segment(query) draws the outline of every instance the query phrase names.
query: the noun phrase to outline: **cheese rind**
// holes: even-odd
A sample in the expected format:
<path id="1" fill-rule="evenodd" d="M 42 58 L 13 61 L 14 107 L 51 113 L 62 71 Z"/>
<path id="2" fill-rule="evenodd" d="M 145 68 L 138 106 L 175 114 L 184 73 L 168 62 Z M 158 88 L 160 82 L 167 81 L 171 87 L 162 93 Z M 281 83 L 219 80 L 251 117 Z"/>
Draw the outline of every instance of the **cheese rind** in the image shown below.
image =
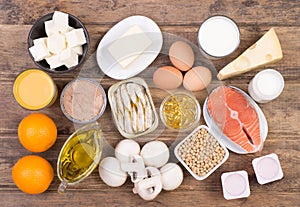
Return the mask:
<path id="1" fill-rule="evenodd" d="M 108 50 L 114 59 L 125 69 L 143 53 L 152 43 L 151 39 L 146 35 L 146 34 L 139 26 L 135 25 L 127 30 L 121 37 L 113 42 L 108 48 Z"/>
<path id="2" fill-rule="evenodd" d="M 279 40 L 273 28 L 272 28 L 264 35 L 254 44 L 245 51 L 238 57 L 219 71 L 218 76 L 217 76 L 219 80 L 223 80 L 249 71 L 268 64 L 276 62 L 282 59 L 283 56 Z"/>

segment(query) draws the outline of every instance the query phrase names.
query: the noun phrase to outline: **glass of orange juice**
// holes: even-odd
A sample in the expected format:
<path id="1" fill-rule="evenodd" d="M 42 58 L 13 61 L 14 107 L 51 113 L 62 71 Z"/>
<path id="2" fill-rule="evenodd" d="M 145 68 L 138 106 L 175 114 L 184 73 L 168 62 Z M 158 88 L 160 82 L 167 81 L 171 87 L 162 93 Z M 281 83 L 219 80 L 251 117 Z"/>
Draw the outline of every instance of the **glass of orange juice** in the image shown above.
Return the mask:
<path id="1" fill-rule="evenodd" d="M 14 83 L 13 89 L 13 93 L 15 98 L 19 105 L 26 109 L 33 110 L 38 110 L 52 105 L 55 101 L 57 97 L 57 88 L 51 77 L 46 73 L 38 69 L 29 69 L 20 73 L 17 77 Z"/>

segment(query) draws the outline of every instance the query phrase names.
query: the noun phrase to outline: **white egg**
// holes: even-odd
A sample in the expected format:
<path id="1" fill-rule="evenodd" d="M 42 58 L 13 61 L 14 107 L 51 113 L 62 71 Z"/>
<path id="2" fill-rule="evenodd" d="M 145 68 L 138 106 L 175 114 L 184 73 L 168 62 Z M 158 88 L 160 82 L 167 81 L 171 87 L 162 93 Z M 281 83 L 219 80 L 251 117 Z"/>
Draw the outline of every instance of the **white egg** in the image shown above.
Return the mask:
<path id="1" fill-rule="evenodd" d="M 143 157 L 145 165 L 148 166 L 150 166 L 158 168 L 162 166 L 167 163 L 168 160 L 170 155 L 169 154 L 169 150 L 166 144 L 160 141 L 151 141 L 144 145 L 141 151 L 141 156 Z"/>
<path id="2" fill-rule="evenodd" d="M 117 145 L 115 149 L 115 157 L 121 162 L 130 162 L 131 158 L 135 155 L 138 155 L 140 152 L 140 145 L 136 142 L 133 140 L 126 139 L 121 141 L 120 141 Z"/>
<path id="3" fill-rule="evenodd" d="M 101 162 L 99 166 L 99 174 L 104 183 L 105 183 L 109 186 L 114 187 L 118 187 L 124 184 L 127 178 L 127 174 L 121 170 L 119 160 L 113 157 L 105 157 Z"/>
<path id="4" fill-rule="evenodd" d="M 173 190 L 180 186 L 183 180 L 183 172 L 182 170 L 177 164 L 173 163 L 167 163 L 167 164 L 163 166 L 160 170 L 162 179 L 163 189 L 168 191 Z"/>

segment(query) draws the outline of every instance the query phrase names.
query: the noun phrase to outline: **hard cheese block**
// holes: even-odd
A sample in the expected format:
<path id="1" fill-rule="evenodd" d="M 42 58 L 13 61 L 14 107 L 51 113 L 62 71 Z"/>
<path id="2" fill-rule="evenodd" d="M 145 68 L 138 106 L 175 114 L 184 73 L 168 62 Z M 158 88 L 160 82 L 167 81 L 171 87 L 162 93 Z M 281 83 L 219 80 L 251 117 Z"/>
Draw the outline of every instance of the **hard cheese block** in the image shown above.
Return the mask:
<path id="1" fill-rule="evenodd" d="M 281 60 L 283 56 L 279 40 L 273 28 L 271 28 L 265 35 L 261 37 L 258 41 L 245 51 L 238 57 L 219 71 L 218 76 L 217 76 L 219 80 L 223 80 L 249 71 L 265 65 L 271 63 Z"/>
<path id="2" fill-rule="evenodd" d="M 122 36 L 111 44 L 108 49 L 113 58 L 125 69 L 130 64 L 138 58 L 152 43 L 151 39 L 146 35 L 146 34 L 139 26 L 135 25 L 127 30 Z"/>

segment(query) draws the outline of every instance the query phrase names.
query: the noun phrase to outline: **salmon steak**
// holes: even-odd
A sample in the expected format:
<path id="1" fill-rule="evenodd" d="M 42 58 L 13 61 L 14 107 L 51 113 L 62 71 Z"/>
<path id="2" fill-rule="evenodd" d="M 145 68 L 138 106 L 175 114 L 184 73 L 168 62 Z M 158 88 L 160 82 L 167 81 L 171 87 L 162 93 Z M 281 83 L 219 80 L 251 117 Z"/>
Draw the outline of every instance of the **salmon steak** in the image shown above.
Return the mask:
<path id="1" fill-rule="evenodd" d="M 209 95 L 207 104 L 210 117 L 212 118 L 214 122 L 223 133 L 225 135 L 233 142 L 241 147 L 249 153 L 253 153 L 259 151 L 262 147 L 263 142 L 260 135 L 260 127 L 258 114 L 251 104 L 249 102 L 245 96 L 238 91 L 232 88 L 224 86 L 221 86 L 213 90 L 213 92 Z"/>

